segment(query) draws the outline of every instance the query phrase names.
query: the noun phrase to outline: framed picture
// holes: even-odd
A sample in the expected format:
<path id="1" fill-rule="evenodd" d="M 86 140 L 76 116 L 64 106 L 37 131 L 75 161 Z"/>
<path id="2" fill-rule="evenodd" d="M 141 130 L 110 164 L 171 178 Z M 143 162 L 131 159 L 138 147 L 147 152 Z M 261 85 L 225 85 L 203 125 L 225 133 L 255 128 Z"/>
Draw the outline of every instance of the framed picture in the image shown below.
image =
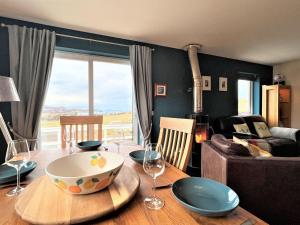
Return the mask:
<path id="1" fill-rule="evenodd" d="M 203 91 L 211 91 L 211 77 L 209 76 L 202 76 L 202 87 Z"/>
<path id="2" fill-rule="evenodd" d="M 166 96 L 167 94 L 167 84 L 161 84 L 155 83 L 155 96 Z"/>
<path id="3" fill-rule="evenodd" d="M 227 78 L 225 77 L 219 77 L 219 91 L 225 91 L 226 93 L 227 89 Z"/>

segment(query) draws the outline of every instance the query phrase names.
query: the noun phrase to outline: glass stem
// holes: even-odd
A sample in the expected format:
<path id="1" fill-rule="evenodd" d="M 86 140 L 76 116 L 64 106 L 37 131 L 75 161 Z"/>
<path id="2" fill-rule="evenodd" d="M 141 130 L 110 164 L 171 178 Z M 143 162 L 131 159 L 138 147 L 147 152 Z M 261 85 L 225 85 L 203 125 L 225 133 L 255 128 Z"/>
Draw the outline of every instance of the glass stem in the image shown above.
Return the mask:
<path id="1" fill-rule="evenodd" d="M 17 172 L 17 188 L 20 188 L 20 167 L 19 166 L 16 168 Z"/>
<path id="2" fill-rule="evenodd" d="M 156 185 L 156 179 L 154 176 L 153 181 L 153 196 L 155 199 L 156 195 L 155 189 Z"/>

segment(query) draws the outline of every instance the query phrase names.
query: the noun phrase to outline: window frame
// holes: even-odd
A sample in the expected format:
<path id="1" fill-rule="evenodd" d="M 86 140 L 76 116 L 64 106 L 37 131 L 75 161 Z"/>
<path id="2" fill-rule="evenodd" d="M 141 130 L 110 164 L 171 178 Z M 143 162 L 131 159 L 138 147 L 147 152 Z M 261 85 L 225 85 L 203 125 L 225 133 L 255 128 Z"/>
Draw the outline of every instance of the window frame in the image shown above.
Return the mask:
<path id="1" fill-rule="evenodd" d="M 241 78 L 237 79 L 237 104 L 238 115 L 244 115 L 253 114 L 254 110 L 254 95 L 253 97 L 254 93 L 254 81 L 247 79 L 246 79 Z M 241 80 L 250 82 L 250 88 L 249 92 L 250 98 L 250 112 L 244 113 L 240 113 L 239 110 L 239 81 Z"/>
<path id="2" fill-rule="evenodd" d="M 120 64 L 130 65 L 130 61 L 129 59 L 117 58 L 88 54 L 71 52 L 59 50 L 55 50 L 54 57 L 55 58 L 86 61 L 88 62 L 88 109 L 89 115 L 94 115 L 94 68 L 93 63 L 96 62 L 104 62 Z M 132 86 L 132 119 L 133 137 L 132 142 L 135 144 L 139 143 L 138 142 L 138 122 L 136 113 L 134 105 L 134 89 Z M 39 133 L 39 137 L 40 141 L 41 133 L 41 128 L 40 126 Z"/>

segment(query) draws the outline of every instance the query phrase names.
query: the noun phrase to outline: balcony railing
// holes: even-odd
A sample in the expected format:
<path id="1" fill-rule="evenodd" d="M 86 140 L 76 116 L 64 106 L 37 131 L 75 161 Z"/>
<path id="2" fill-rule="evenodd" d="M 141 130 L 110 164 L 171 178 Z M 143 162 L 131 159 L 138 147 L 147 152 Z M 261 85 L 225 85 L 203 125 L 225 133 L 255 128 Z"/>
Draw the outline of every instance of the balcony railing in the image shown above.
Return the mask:
<path id="1" fill-rule="evenodd" d="M 112 142 L 118 140 L 118 141 L 123 140 L 129 141 L 133 139 L 133 127 L 132 123 L 127 123 L 129 124 L 103 124 L 102 127 L 103 136 L 102 140 L 105 144 L 106 143 Z M 43 149 L 55 149 L 60 146 L 61 140 L 61 128 L 59 127 L 50 127 L 44 128 L 42 127 L 40 131 L 40 135 L 39 137 L 40 143 Z"/>

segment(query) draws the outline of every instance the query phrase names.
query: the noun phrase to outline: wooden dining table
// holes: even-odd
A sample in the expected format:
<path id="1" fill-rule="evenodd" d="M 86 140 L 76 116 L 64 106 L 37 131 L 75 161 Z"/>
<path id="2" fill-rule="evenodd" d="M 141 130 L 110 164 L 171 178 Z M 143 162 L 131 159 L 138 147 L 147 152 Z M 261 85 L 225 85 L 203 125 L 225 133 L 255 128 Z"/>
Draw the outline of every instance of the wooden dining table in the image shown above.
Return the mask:
<path id="1" fill-rule="evenodd" d="M 170 188 L 156 190 L 156 194 L 165 201 L 165 206 L 159 210 L 150 210 L 145 207 L 143 201 L 146 196 L 152 193 L 152 178 L 144 172 L 142 165 L 131 160 L 128 154 L 131 151 L 142 148 L 136 145 L 120 145 L 120 153 L 125 157 L 125 165 L 130 167 L 136 171 L 140 178 L 140 186 L 134 198 L 127 204 L 120 209 L 108 215 L 92 221 L 85 222 L 85 224 L 126 225 L 132 224 L 147 225 L 165 225 L 169 224 L 188 225 L 200 224 L 207 225 L 261 225 L 266 223 L 241 207 L 238 207 L 228 215 L 223 217 L 207 217 L 191 211 L 185 208 L 179 203 L 175 199 L 172 195 Z M 16 212 L 14 207 L 18 197 L 10 197 L 6 196 L 6 192 L 12 187 L 0 188 L 0 224 L 15 225 L 29 224 L 20 218 Z M 32 159 L 38 163 L 37 168 L 26 178 L 26 182 L 30 182 L 39 177 L 45 174 L 44 170 L 50 162 L 60 157 L 70 154 L 69 149 L 59 149 L 55 150 L 41 150 L 32 153 Z M 164 174 L 157 178 L 157 186 L 173 183 L 177 180 L 189 176 L 172 165 L 167 165 Z M 108 145 L 108 151 L 116 152 L 117 148 L 113 145 Z M 75 152 L 80 152 L 80 149 L 74 149 Z"/>

